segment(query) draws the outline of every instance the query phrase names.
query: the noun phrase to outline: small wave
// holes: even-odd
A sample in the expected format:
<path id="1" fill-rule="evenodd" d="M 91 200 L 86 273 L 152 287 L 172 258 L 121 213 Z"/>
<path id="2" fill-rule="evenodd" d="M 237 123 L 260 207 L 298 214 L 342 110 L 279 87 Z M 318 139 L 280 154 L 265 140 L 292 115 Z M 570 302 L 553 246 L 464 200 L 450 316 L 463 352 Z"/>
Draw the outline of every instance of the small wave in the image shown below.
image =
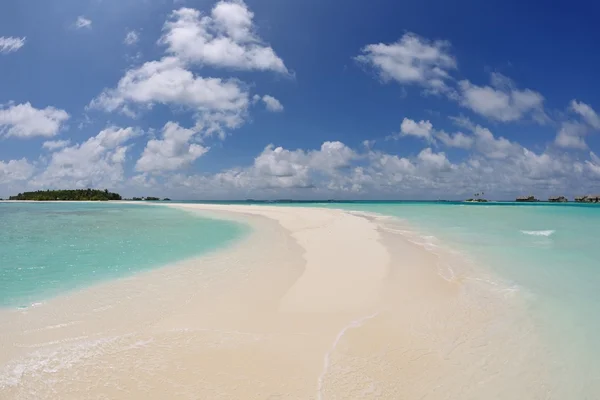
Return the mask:
<path id="1" fill-rule="evenodd" d="M 543 236 L 548 237 L 555 233 L 555 230 L 539 230 L 535 231 L 521 230 L 520 232 L 523 234 L 527 235 L 536 236 Z"/>
<path id="2" fill-rule="evenodd" d="M 342 328 L 337 335 L 330 349 L 326 353 L 324 357 L 323 364 L 323 370 L 321 374 L 318 378 L 317 391 L 317 400 L 323 400 L 323 389 L 325 376 L 327 375 L 330 365 L 331 361 L 331 357 L 333 353 L 336 349 L 339 343 L 348 330 L 358 328 L 365 324 L 369 320 L 374 318 L 380 313 L 375 311 L 375 313 L 361 318 L 353 321 L 349 324 Z"/>
<path id="3" fill-rule="evenodd" d="M 130 335 L 118 336 L 93 340 L 82 340 L 74 342 L 64 341 L 63 345 L 56 348 L 45 349 L 41 348 L 29 354 L 22 358 L 14 360 L 5 365 L 0 371 L 0 393 L 3 389 L 18 386 L 26 377 L 35 378 L 45 374 L 54 374 L 61 370 L 67 369 L 79 363 L 103 354 L 107 347 L 120 339 Z M 48 345 L 53 343 L 45 343 Z"/>

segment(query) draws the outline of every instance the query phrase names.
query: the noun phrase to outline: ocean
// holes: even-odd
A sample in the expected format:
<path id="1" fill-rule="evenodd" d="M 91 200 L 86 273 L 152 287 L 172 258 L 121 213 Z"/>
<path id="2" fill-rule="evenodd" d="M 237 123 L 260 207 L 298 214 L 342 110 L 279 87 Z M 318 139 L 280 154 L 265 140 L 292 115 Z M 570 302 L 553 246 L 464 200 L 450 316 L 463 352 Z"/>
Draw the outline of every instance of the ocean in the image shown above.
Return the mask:
<path id="1" fill-rule="evenodd" d="M 101 281 L 128 276 L 136 272 L 158 267 L 215 250 L 245 235 L 249 228 L 232 222 L 198 217 L 188 212 L 172 208 L 143 205 L 92 203 L 0 203 L 0 307 L 27 307 L 64 292 L 79 289 Z"/>

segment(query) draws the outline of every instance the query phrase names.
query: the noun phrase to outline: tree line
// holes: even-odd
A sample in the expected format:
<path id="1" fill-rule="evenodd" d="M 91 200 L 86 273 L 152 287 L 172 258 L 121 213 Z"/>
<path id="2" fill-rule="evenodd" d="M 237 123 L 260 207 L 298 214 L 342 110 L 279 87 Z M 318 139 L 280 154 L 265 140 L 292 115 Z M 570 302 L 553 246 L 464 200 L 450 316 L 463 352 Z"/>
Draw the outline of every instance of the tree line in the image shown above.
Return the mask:
<path id="1" fill-rule="evenodd" d="M 18 195 L 9 197 L 9 200 L 19 200 L 42 201 L 107 201 L 122 200 L 121 194 L 109 192 L 107 189 L 103 190 L 91 189 L 87 189 L 65 190 L 50 190 L 19 193 Z"/>

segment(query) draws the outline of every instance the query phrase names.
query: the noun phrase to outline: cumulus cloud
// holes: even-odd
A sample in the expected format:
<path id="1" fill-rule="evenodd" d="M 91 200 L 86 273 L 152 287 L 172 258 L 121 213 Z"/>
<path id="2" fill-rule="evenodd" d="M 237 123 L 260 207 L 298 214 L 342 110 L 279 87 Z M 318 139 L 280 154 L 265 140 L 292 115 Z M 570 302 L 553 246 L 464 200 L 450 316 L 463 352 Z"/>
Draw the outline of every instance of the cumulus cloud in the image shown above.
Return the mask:
<path id="1" fill-rule="evenodd" d="M 256 94 L 252 97 L 252 103 L 255 104 L 261 101 L 263 102 L 267 110 L 273 112 L 280 112 L 284 110 L 284 108 L 280 101 L 274 97 L 269 95 L 260 96 Z"/>
<path id="2" fill-rule="evenodd" d="M 169 105 L 182 105 L 198 111 L 237 111 L 245 109 L 248 105 L 248 94 L 242 87 L 241 82 L 234 80 L 224 80 L 220 78 L 205 78 L 195 75 L 184 67 L 178 58 L 166 57 L 158 61 L 145 62 L 142 66 L 129 70 L 119 82 L 116 88 L 106 90 L 89 104 L 91 108 L 96 108 L 111 112 L 117 110 L 131 112 L 128 106 L 133 105 L 139 105 L 146 108 L 150 108 L 157 103 Z"/>
<path id="3" fill-rule="evenodd" d="M 450 79 L 450 71 L 457 68 L 456 60 L 450 53 L 450 44 L 446 41 L 432 41 L 412 33 L 406 33 L 397 42 L 389 44 L 380 43 L 367 45 L 361 51 L 361 55 L 355 57 L 355 60 L 374 68 L 383 81 L 393 80 L 403 84 L 417 84 L 435 92 L 442 92 L 448 89 L 446 81 Z"/>
<path id="4" fill-rule="evenodd" d="M 572 118 L 564 121 L 560 124 L 560 128 L 554 142 L 556 146 L 566 149 L 585 150 L 588 148 L 585 138 L 587 135 L 600 130 L 600 117 L 590 105 L 576 100 L 571 100 L 568 111 L 576 114 L 581 118 L 577 119 Z"/>
<path id="5" fill-rule="evenodd" d="M 189 165 L 208 151 L 208 148 L 196 143 L 191 143 L 197 132 L 191 129 L 187 129 L 174 122 L 169 122 L 163 127 L 161 139 L 153 139 L 148 142 L 140 158 L 137 162 L 135 167 L 138 172 L 151 173 L 160 173 L 166 171 L 171 171 L 180 169 Z"/>
<path id="6" fill-rule="evenodd" d="M 66 111 L 52 107 L 47 107 L 43 109 L 37 109 L 28 102 L 21 104 L 10 104 L 4 107 L 0 106 L 0 134 L 8 137 L 29 138 L 37 136 L 50 137 L 57 135 L 65 121 L 69 120 L 69 115 Z"/>
<path id="7" fill-rule="evenodd" d="M 426 148 L 419 153 L 417 157 L 423 167 L 429 170 L 442 171 L 451 169 L 452 164 L 449 161 L 446 156 L 443 152 L 438 153 L 434 153 L 431 148 Z"/>
<path id="8" fill-rule="evenodd" d="M 0 54 L 8 54 L 16 51 L 20 49 L 25 45 L 26 39 L 25 37 L 8 37 L 2 36 L 0 39 Z"/>
<path id="9" fill-rule="evenodd" d="M 599 157 L 593 152 L 589 152 L 590 159 L 585 161 L 585 166 L 587 171 L 593 175 L 595 179 L 600 179 L 600 157 Z"/>
<path id="10" fill-rule="evenodd" d="M 370 146 L 362 146 L 356 151 L 340 141 L 324 142 L 318 149 L 290 149 L 280 146 L 269 145 L 255 158 L 251 165 L 232 168 L 213 174 L 184 175 L 179 173 L 164 176 L 169 191 L 183 190 L 187 193 L 200 193 L 204 196 L 253 197 L 334 198 L 458 198 L 465 198 L 484 190 L 491 198 L 510 199 L 520 194 L 532 192 L 541 197 L 559 194 L 571 195 L 586 192 L 600 186 L 600 178 L 597 185 L 591 184 L 590 177 L 600 177 L 600 159 L 592 152 L 587 159 L 581 160 L 570 153 L 554 152 L 552 146 L 541 152 L 536 152 L 508 139 L 496 135 L 489 129 L 465 119 L 455 119 L 466 132 L 447 133 L 424 124 L 429 135 L 428 146 L 413 156 L 403 156 L 375 150 Z M 468 148 L 472 151 L 459 162 L 452 162 L 445 152 L 434 148 L 441 146 Z M 148 175 L 144 174 L 139 179 L 148 185 Z M 420 123 L 414 122 L 418 130 Z"/>
<path id="11" fill-rule="evenodd" d="M 89 19 L 83 16 L 79 16 L 76 21 L 75 24 L 75 28 L 78 29 L 82 29 L 84 28 L 91 29 L 92 25 L 92 21 Z"/>
<path id="12" fill-rule="evenodd" d="M 595 129 L 600 129 L 600 117 L 591 106 L 582 102 L 579 102 L 575 100 L 572 100 L 570 108 L 576 113 L 580 115 L 586 123 L 590 126 Z"/>
<path id="13" fill-rule="evenodd" d="M 72 142 L 69 140 L 56 140 L 54 141 L 47 141 L 43 143 L 42 147 L 50 151 L 54 151 L 68 146 Z"/>
<path id="14" fill-rule="evenodd" d="M 88 109 L 98 109 L 110 112 L 117 111 L 134 118 L 157 104 L 164 104 L 178 110 L 182 109 L 193 113 L 196 124 L 193 130 L 200 131 L 205 137 L 215 134 L 224 139 L 229 130 L 239 127 L 245 122 L 250 101 L 246 84 L 237 79 L 205 77 L 195 74 L 190 68 L 200 65 L 247 70 L 267 70 L 283 73 L 289 73 L 283 62 L 256 34 L 253 19 L 254 15 L 242 0 L 219 1 L 211 11 L 210 15 L 203 15 L 199 10 L 184 8 L 174 11 L 164 25 L 160 43 L 166 46 L 167 55 L 158 61 L 150 61 L 127 71 L 115 88 L 106 89 L 88 104 Z M 272 96 L 266 95 L 261 98 L 269 111 L 283 111 L 283 105 Z"/>
<path id="15" fill-rule="evenodd" d="M 400 135 L 403 136 L 412 136 L 427 140 L 432 140 L 432 134 L 433 126 L 430 121 L 426 121 L 422 120 L 418 122 L 407 118 L 404 118 L 401 124 Z"/>
<path id="16" fill-rule="evenodd" d="M 436 131 L 435 135 L 437 139 L 445 145 L 449 147 L 459 148 L 466 149 L 470 149 L 473 145 L 474 140 L 472 137 L 468 136 L 461 132 L 459 132 L 452 134 L 447 133 L 444 131 Z"/>
<path id="17" fill-rule="evenodd" d="M 35 186 L 50 187 L 111 187 L 121 182 L 125 176 L 123 166 L 128 148 L 127 142 L 139 134 L 138 129 L 130 128 L 109 127 L 83 142 L 72 146 L 65 147 L 53 153 L 49 162 L 44 171 L 33 178 L 31 184 Z"/>
<path id="18" fill-rule="evenodd" d="M 547 118 L 543 110 L 544 97 L 539 93 L 529 89 L 521 90 L 517 89 L 509 79 L 497 73 L 492 73 L 492 86 L 478 86 L 466 80 L 460 81 L 459 86 L 460 96 L 459 101 L 461 105 L 485 117 L 502 122 L 509 122 L 519 120 L 531 115 L 538 122 L 543 123 Z"/>
<path id="19" fill-rule="evenodd" d="M 451 134 L 444 131 L 434 129 L 433 124 L 427 120 L 416 121 L 408 118 L 404 118 L 401 124 L 400 133 L 389 136 L 388 138 L 397 139 L 410 136 L 424 140 L 431 143 L 438 144 L 440 143 L 448 147 L 468 149 L 472 147 L 474 141 L 473 137 L 468 136 L 461 132 Z"/>
<path id="20" fill-rule="evenodd" d="M 211 11 L 211 15 L 203 15 L 200 11 L 190 8 L 183 8 L 173 11 L 169 19 L 165 24 L 160 42 L 166 46 L 169 53 L 181 59 L 191 63 L 244 70 L 268 70 L 288 75 L 288 70 L 283 61 L 270 46 L 266 45 L 256 34 L 253 22 L 254 15 L 242 0 L 219 1 Z"/>
<path id="21" fill-rule="evenodd" d="M 11 160 L 7 162 L 0 161 L 0 184 L 10 183 L 16 181 L 22 181 L 27 179 L 31 177 L 34 171 L 34 166 L 29 163 L 25 158 L 18 160 Z"/>
<path id="22" fill-rule="evenodd" d="M 267 110 L 269 111 L 276 112 L 280 112 L 284 110 L 284 108 L 280 101 L 274 97 L 269 95 L 265 95 L 261 98 L 265 104 Z"/>
<path id="23" fill-rule="evenodd" d="M 317 150 L 305 150 L 301 149 L 291 150 L 271 145 L 267 146 L 254 160 L 253 166 L 243 168 L 235 168 L 224 171 L 208 179 L 209 184 L 224 187 L 232 187 L 240 189 L 254 189 L 258 188 L 281 189 L 298 189 L 314 187 L 315 174 L 332 177 L 338 175 L 340 171 L 350 166 L 351 161 L 358 157 L 357 153 L 339 141 L 327 141 Z"/>
<path id="24" fill-rule="evenodd" d="M 426 93 L 445 94 L 450 100 L 454 101 L 478 114 L 496 121 L 507 122 L 516 121 L 529 117 L 541 124 L 546 123 L 549 119 L 544 110 L 544 98 L 540 93 L 530 89 L 518 89 L 513 81 L 504 75 L 497 73 L 491 73 L 490 86 L 479 86 L 465 79 L 455 83 L 450 73 L 457 68 L 457 61 L 450 52 L 450 43 L 442 40 L 432 41 L 412 33 L 406 33 L 401 39 L 391 44 L 379 43 L 365 46 L 356 60 L 373 68 L 384 82 L 395 81 L 401 84 L 416 84 L 424 87 Z M 585 112 L 582 106 L 578 105 L 578 109 Z"/>
<path id="25" fill-rule="evenodd" d="M 128 45 L 129 46 L 135 45 L 139 40 L 139 32 L 135 30 L 132 30 L 127 32 L 125 37 L 124 40 L 124 44 Z"/>
<path id="26" fill-rule="evenodd" d="M 568 121 L 563 122 L 555 140 L 555 144 L 561 148 L 585 150 L 588 147 L 583 137 L 587 134 L 588 130 L 587 126 L 578 122 Z"/>

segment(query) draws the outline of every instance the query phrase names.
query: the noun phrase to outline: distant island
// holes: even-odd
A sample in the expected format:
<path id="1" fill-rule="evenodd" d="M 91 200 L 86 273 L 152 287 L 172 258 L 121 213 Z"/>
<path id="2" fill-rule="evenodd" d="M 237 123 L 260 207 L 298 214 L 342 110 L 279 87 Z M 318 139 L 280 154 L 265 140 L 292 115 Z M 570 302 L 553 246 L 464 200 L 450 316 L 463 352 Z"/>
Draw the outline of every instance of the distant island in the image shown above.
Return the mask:
<path id="1" fill-rule="evenodd" d="M 28 192 L 20 193 L 15 196 L 10 196 L 8 200 L 25 201 L 117 201 L 121 200 L 144 201 L 162 201 L 157 197 L 134 197 L 130 199 L 123 199 L 120 194 L 111 192 L 106 189 L 102 190 L 92 189 L 76 189 L 72 190 L 41 190 L 33 192 Z M 163 201 L 171 201 L 168 197 L 161 200 Z"/>
<path id="2" fill-rule="evenodd" d="M 466 200 L 465 201 L 465 202 L 478 203 L 486 203 L 489 201 L 481 196 L 485 195 L 484 194 L 484 192 L 478 192 L 473 195 L 473 197 Z"/>
<path id="3" fill-rule="evenodd" d="M 19 193 L 18 195 L 9 197 L 9 200 L 42 201 L 109 201 L 122 200 L 121 194 L 110 192 L 106 189 L 105 190 L 89 189 L 77 189 L 75 190 L 51 190 Z"/>

